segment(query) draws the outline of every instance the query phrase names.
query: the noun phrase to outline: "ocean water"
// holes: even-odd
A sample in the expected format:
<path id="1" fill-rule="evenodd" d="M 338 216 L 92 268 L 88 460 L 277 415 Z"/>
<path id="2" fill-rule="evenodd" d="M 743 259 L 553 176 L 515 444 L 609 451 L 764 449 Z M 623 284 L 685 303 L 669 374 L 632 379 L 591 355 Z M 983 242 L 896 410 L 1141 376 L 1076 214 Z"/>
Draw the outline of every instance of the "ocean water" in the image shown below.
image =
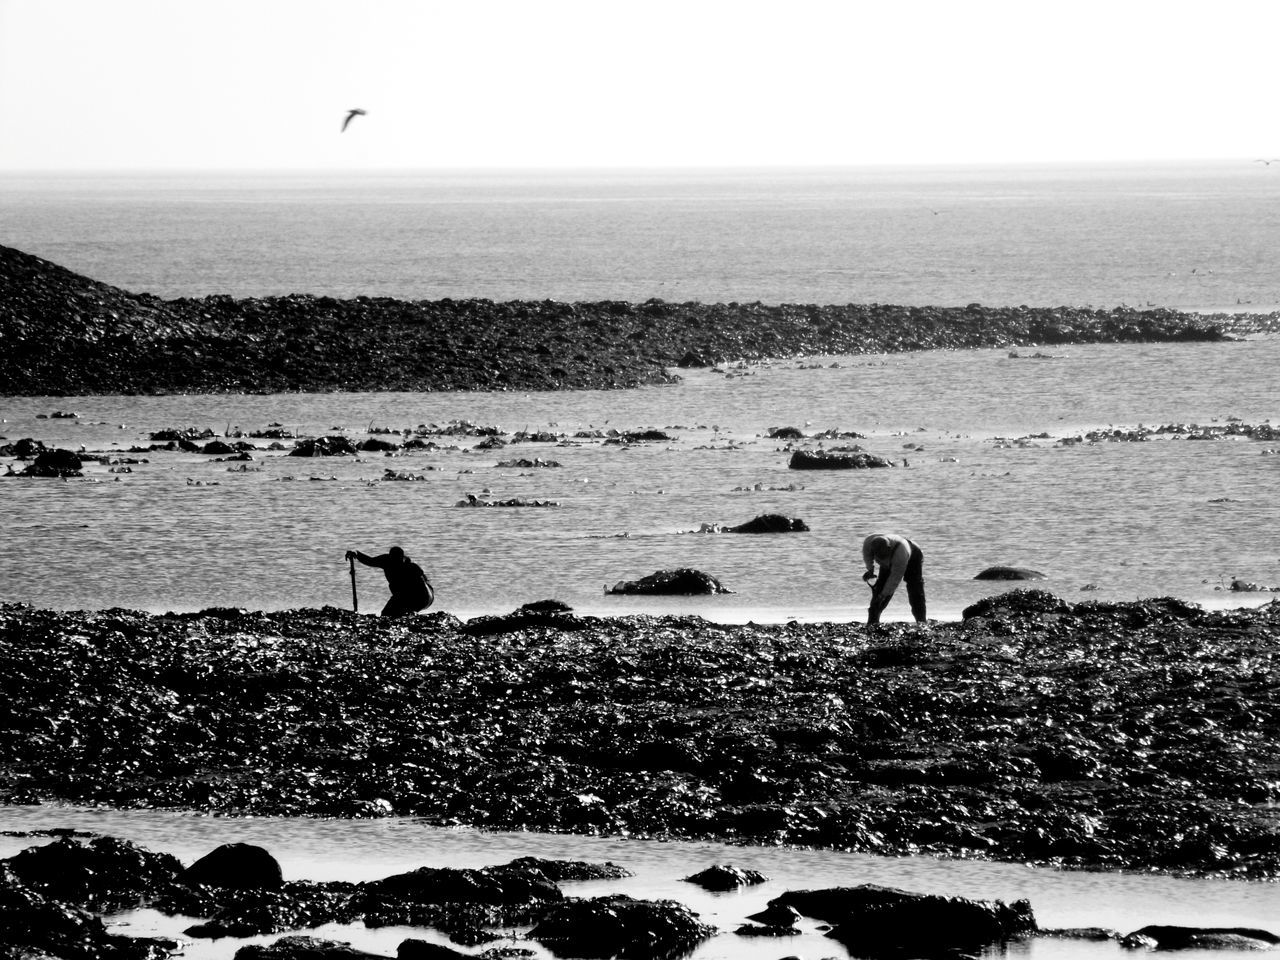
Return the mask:
<path id="1" fill-rule="evenodd" d="M 167 297 L 218 294 L 241 296 L 298 293 L 415 299 L 456 298 L 669 301 L 1034 305 L 1159 306 L 1208 311 L 1280 309 L 1280 170 L 1245 161 L 1192 164 L 803 170 L 457 172 L 356 175 L 0 176 L 0 241 L 125 289 Z"/>
<path id="2" fill-rule="evenodd" d="M 931 615 L 946 619 L 1002 586 L 971 579 L 989 564 L 1030 566 L 1048 575 L 1041 585 L 1073 600 L 1175 595 L 1213 606 L 1271 599 L 1223 590 L 1234 579 L 1280 585 L 1277 484 L 1280 460 L 1266 444 L 1238 439 L 1081 444 L 1065 442 L 1103 425 L 1262 422 L 1279 417 L 1280 340 L 1261 336 L 1244 343 L 1054 348 L 1047 359 L 995 350 L 795 359 L 710 371 L 684 371 L 680 385 L 623 392 L 44 398 L 0 398 L 0 434 L 120 454 L 163 427 L 253 431 L 276 421 L 309 435 L 460 421 L 561 434 L 563 442 L 477 452 L 473 436 L 412 456 L 303 460 L 261 451 L 245 473 L 198 455 L 150 454 L 142 464 L 90 467 L 83 483 L 0 481 L 7 536 L 0 540 L 0 598 L 58 608 L 196 609 L 217 605 L 270 609 L 352 603 L 344 551 L 402 545 L 432 573 L 440 607 L 467 617 L 554 596 L 587 613 L 694 611 L 715 619 L 860 618 L 866 609 L 858 547 L 866 533 L 896 529 L 923 545 Z M 906 170 L 388 174 L 372 176 L 0 177 L 1 241 L 131 291 L 173 296 L 309 293 L 352 296 L 843 302 L 1141 305 L 1261 311 L 1280 307 L 1280 179 L 1259 163 L 1193 165 Z M 773 426 L 856 431 L 865 450 L 895 459 L 894 470 L 821 473 L 788 471 L 789 452 L 766 434 Z M 734 593 L 685 601 L 604 596 L 604 586 L 682 565 L 706 570 Z M 771 511 L 805 519 L 811 533 L 760 537 L 688 532 L 707 524 L 737 524 Z M 630 447 L 573 438 L 578 431 L 663 428 L 671 440 Z M 467 496 L 555 500 L 554 508 L 457 508 Z M 361 610 L 379 609 L 386 590 L 374 570 L 358 575 Z M 514 457 L 554 459 L 560 467 L 524 469 L 497 466 Z M 422 475 L 420 482 L 380 482 L 388 469 Z M 59 409 L 80 413 L 77 419 L 41 419 Z M 904 597 L 885 616 L 905 617 Z"/>

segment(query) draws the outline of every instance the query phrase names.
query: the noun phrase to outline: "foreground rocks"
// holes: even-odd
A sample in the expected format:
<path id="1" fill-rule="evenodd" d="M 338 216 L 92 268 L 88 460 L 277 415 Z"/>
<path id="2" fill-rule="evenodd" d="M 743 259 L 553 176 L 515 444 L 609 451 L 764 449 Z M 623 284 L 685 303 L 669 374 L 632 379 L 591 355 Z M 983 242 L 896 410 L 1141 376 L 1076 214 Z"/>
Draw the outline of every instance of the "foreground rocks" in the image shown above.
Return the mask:
<path id="1" fill-rule="evenodd" d="M 0 246 L 0 395 L 64 395 L 132 393 L 616 388 L 670 382 L 669 368 L 804 354 L 871 353 L 924 349 L 1099 342 L 1218 340 L 1268 322 L 1266 318 L 1223 316 L 1207 318 L 1165 310 L 999 307 L 905 307 L 875 304 L 833 306 L 599 301 L 582 303 L 470 300 L 410 301 L 362 297 L 348 300 L 302 295 L 240 300 L 222 296 L 167 301 L 105 285 L 18 250 Z"/>
<path id="2" fill-rule="evenodd" d="M 1176 600 L 1070 604 L 1044 591 L 1019 590 L 972 605 L 963 622 L 923 628 L 896 624 L 872 634 L 852 623 L 722 626 L 694 617 L 590 617 L 539 609 L 473 632 L 447 612 L 388 622 L 331 608 L 266 614 L 224 609 L 154 616 L 119 609 L 81 614 L 0 606 L 0 798 L 11 804 L 45 799 L 224 812 L 353 816 L 416 815 L 439 824 L 805 845 L 888 854 L 917 853 L 1241 877 L 1280 877 L 1280 605 L 1213 613 Z"/>

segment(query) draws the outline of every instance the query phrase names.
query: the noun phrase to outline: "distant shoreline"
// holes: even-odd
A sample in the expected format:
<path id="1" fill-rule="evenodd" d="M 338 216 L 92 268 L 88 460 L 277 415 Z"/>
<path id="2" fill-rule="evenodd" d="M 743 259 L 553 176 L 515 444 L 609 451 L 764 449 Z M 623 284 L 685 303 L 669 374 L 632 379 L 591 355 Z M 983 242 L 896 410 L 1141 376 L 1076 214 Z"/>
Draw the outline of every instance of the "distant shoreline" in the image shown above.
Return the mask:
<path id="1" fill-rule="evenodd" d="M 0 370 L 0 396 L 128 394 L 619 389 L 674 382 L 670 369 L 795 356 L 1066 344 L 1219 341 L 1252 333 L 1280 331 L 1280 314 L 1194 314 L 1168 310 L 1002 307 L 913 307 L 878 304 L 846 305 L 602 301 L 594 302 L 455 300 L 415 301 L 362 297 L 344 300 L 306 295 L 242 299 L 220 296 L 163 300 L 103 284 L 12 248 L 0 247 L 0 338 L 7 352 Z"/>

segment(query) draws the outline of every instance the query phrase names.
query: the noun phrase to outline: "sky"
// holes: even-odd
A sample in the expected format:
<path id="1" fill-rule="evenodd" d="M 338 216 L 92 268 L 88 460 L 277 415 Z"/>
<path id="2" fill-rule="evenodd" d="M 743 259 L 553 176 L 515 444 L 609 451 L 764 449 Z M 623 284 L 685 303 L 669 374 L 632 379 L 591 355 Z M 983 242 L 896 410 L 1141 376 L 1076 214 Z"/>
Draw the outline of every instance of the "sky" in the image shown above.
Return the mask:
<path id="1" fill-rule="evenodd" d="M 717 0 L 0 0 L 0 171 L 303 170 L 922 165 L 1280 157 L 1279 71 L 1280 2 L 1269 0 L 850 0 L 844 2 Z M 347 110 L 367 110 L 340 131 Z"/>

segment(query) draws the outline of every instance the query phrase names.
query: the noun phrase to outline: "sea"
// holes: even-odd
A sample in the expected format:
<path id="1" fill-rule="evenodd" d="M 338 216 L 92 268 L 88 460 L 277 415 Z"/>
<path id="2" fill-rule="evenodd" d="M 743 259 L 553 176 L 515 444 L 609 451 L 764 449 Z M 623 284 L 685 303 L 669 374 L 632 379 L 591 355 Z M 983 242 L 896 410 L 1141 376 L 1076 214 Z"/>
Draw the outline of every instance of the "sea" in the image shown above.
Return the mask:
<path id="1" fill-rule="evenodd" d="M 0 600 L 62 610 L 338 607 L 376 613 L 387 593 L 376 570 L 349 568 L 343 553 L 401 545 L 430 572 L 440 609 L 467 619 L 554 597 L 585 614 L 682 613 L 725 622 L 865 619 L 860 543 L 870 532 L 900 532 L 921 544 L 931 618 L 957 620 L 967 605 L 1005 589 L 1034 585 L 1074 602 L 1172 596 L 1214 608 L 1256 606 L 1280 595 L 1280 441 L 1248 439 L 1241 428 L 1280 422 L 1280 338 L 1264 333 L 1222 343 L 1014 347 L 893 354 L 798 357 L 681 371 L 678 384 L 619 392 L 0 397 L 0 434 L 104 454 L 77 480 L 0 479 Z M 0 178 L 0 241 L 111 285 L 168 298 L 212 295 L 669 301 L 1168 307 L 1209 314 L 1280 311 L 1280 169 L 1244 160 L 1182 164 L 811 170 L 462 171 L 359 174 L 6 175 Z M 277 851 L 290 878 L 363 879 L 425 864 L 479 866 L 526 854 L 616 860 L 638 873 L 627 893 L 680 898 L 727 931 L 786 886 L 882 882 L 930 892 L 1031 899 L 1044 925 L 1234 924 L 1280 929 L 1275 897 L 1266 885 L 1040 870 L 1019 866 L 587 838 L 434 831 L 415 823 L 203 818 L 165 812 L 2 807 L 0 831 L 70 826 L 122 835 L 191 860 L 219 843 L 244 838 Z M 248 463 L 144 449 L 166 428 L 227 436 L 268 431 L 362 439 L 427 431 L 439 446 L 409 454 L 303 459 L 261 446 Z M 683 566 L 710 573 L 732 592 L 688 599 L 611 595 L 610 585 Z M 699 959 L 844 954 L 809 927 L 794 942 L 764 945 L 723 932 L 694 954 Z M 705 896 L 679 878 L 717 862 L 734 862 L 777 878 L 763 893 Z M 893 461 L 889 469 L 829 472 L 789 470 L 792 448 L 853 445 Z M 993 954 L 1078 960 L 1121 953 L 1114 943 L 1040 940 Z M 804 519 L 808 532 L 754 536 L 722 530 L 768 512 Z M 389 955 L 409 930 L 325 932 Z M 1045 575 L 1032 583 L 974 580 L 989 565 L 1029 567 Z M 172 931 L 159 915 L 125 914 L 111 921 L 122 932 Z M 554 438 L 483 449 L 475 427 Z M 231 957 L 236 941 L 189 947 L 191 958 Z M 625 444 L 623 433 L 653 429 L 667 439 Z M 885 619 L 910 620 L 904 597 L 894 598 Z M 770 435 L 781 426 L 806 434 L 798 443 Z"/>
<path id="2" fill-rule="evenodd" d="M 0 398 L 0 432 L 146 463 L 90 464 L 82 483 L 0 483 L 9 532 L 0 544 L 3 599 L 62 609 L 344 606 L 376 612 L 387 595 L 376 571 L 359 570 L 354 595 L 344 552 L 402 546 L 430 572 L 441 608 L 465 617 L 506 612 L 532 600 L 561 599 L 584 613 L 689 612 L 720 620 L 855 619 L 866 615 L 859 544 L 871 532 L 898 531 L 922 545 L 931 617 L 957 619 L 967 604 L 1008 586 L 972 579 L 988 565 L 1024 566 L 1046 575 L 1034 584 L 1073 600 L 1176 596 L 1212 606 L 1258 604 L 1270 593 L 1231 591 L 1232 583 L 1280 586 L 1279 445 L 1231 437 L 1202 443 L 1172 433 L 1144 442 L 1086 440 L 1089 432 L 1146 426 L 1260 424 L 1279 417 L 1280 342 L 1268 335 L 1231 343 L 995 349 L 838 357 L 797 357 L 682 372 L 679 385 L 613 392 L 46 397 Z M 1209 313 L 1280 310 L 1280 172 L 1247 163 L 920 169 L 468 172 L 359 174 L 12 176 L 0 178 L 4 243 L 110 284 L 167 298 L 305 293 L 355 297 L 839 303 L 1156 306 Z M 438 451 L 301 461 L 264 449 L 252 464 L 221 464 L 204 455 L 126 453 L 167 427 L 225 434 L 283 428 L 301 435 L 419 430 L 455 423 L 556 435 L 559 441 L 477 450 L 479 436 L 447 437 Z M 777 427 L 859 434 L 861 439 L 801 441 L 810 446 L 856 445 L 895 462 L 894 469 L 830 473 L 789 471 L 789 446 L 768 436 Z M 732 593 L 680 600 L 606 595 L 605 587 L 683 566 L 712 574 Z M 810 532 L 762 537 L 709 532 L 771 512 L 805 520 Z M 577 435 L 659 429 L 671 439 L 629 446 Z M 481 501 L 540 500 L 549 506 L 458 508 L 469 493 Z M 885 617 L 909 620 L 901 597 Z M 388 471 L 422 480 L 387 482 Z"/>

